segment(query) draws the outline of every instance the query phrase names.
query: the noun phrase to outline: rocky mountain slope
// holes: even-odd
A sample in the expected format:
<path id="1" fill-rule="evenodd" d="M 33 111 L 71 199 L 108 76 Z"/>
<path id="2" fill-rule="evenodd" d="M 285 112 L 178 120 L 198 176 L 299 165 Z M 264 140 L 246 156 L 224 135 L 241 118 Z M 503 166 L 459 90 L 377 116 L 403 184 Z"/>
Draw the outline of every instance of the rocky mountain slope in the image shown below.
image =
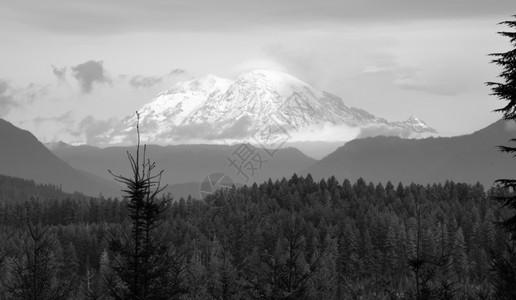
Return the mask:
<path id="1" fill-rule="evenodd" d="M 317 90 L 306 83 L 285 72 L 266 70 L 256 70 L 241 74 L 235 81 L 209 75 L 191 81 L 178 83 L 175 87 L 162 92 L 153 100 L 139 109 L 142 139 L 149 143 L 162 144 L 207 143 L 222 143 L 229 144 L 247 141 L 272 147 L 280 146 L 286 141 L 348 141 L 359 135 L 362 129 L 370 127 L 384 127 L 390 129 L 396 129 L 408 136 L 437 132 L 412 115 L 407 121 L 391 122 L 371 114 L 364 110 L 347 106 L 342 99 L 329 93 Z M 131 116 L 126 118 L 121 125 L 104 134 L 110 144 L 134 144 L 136 116 Z"/>

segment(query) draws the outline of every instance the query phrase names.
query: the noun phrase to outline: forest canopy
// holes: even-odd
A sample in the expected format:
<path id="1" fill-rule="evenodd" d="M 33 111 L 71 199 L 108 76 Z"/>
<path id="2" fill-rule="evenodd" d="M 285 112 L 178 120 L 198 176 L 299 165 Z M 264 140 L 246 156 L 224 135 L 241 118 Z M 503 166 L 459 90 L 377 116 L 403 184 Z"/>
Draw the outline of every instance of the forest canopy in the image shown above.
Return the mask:
<path id="1" fill-rule="evenodd" d="M 317 299 L 340 299 L 350 297 L 371 297 L 409 299 L 423 296 L 452 295 L 475 298 L 490 294 L 490 254 L 503 251 L 509 234 L 496 228 L 493 223 L 506 217 L 508 210 L 487 198 L 492 195 L 500 195 L 508 191 L 495 187 L 486 192 L 481 184 L 472 185 L 452 182 L 431 185 L 373 184 L 360 179 L 353 183 L 345 180 L 341 183 L 334 177 L 317 182 L 309 175 L 305 177 L 295 175 L 290 178 L 237 188 L 232 192 L 229 201 L 220 204 L 192 199 L 174 200 L 166 211 L 165 230 L 171 233 L 171 251 L 182 251 L 187 254 L 181 264 L 182 272 L 177 273 L 181 286 L 186 288 L 174 298 L 181 299 L 279 299 L 294 298 Z M 109 300 L 108 276 L 116 284 L 110 265 L 115 256 L 108 246 L 108 235 L 114 232 L 131 231 L 125 200 L 79 197 L 70 194 L 68 198 L 2 198 L 0 209 L 0 224 L 3 243 L 0 250 L 4 257 L 0 275 L 2 294 L 8 297 L 11 292 L 6 284 L 14 271 L 13 265 L 22 261 L 24 242 L 31 239 L 25 224 L 28 217 L 41 228 L 46 228 L 51 248 L 51 264 L 55 266 L 52 281 L 67 281 L 67 296 L 79 299 L 90 299 L 94 296 Z"/>

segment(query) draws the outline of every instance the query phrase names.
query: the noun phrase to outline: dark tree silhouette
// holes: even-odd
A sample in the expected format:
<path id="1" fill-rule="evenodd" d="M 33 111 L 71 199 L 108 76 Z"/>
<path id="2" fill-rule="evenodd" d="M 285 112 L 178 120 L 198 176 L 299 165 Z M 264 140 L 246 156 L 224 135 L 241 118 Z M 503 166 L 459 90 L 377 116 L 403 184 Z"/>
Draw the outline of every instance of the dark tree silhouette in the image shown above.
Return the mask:
<path id="1" fill-rule="evenodd" d="M 19 299 L 46 300 L 57 299 L 67 299 L 70 291 L 70 281 L 62 280 L 57 277 L 59 270 L 54 251 L 54 241 L 48 232 L 49 227 L 43 227 L 39 221 L 38 216 L 34 225 L 28 216 L 27 221 L 28 237 L 25 238 L 22 245 L 20 255 L 11 259 L 11 275 L 6 284 L 7 290 L 10 298 Z"/>
<path id="2" fill-rule="evenodd" d="M 165 189 L 160 184 L 163 170 L 154 175 L 155 164 L 146 158 L 146 146 L 143 147 L 143 158 L 140 154 L 140 141 L 139 124 L 137 123 L 138 142 L 136 152 L 136 157 L 127 152 L 132 170 L 132 177 L 111 174 L 120 182 L 126 186 L 125 193 L 128 214 L 131 221 L 131 234 L 123 234 L 118 238 L 112 237 L 108 247 L 115 255 L 113 268 L 120 282 L 109 281 L 110 294 L 118 299 L 169 299 L 185 291 L 180 282 L 182 276 L 173 270 L 182 270 L 182 266 L 176 265 L 181 263 L 181 259 L 175 258 L 176 251 L 171 250 L 171 239 L 167 234 L 163 225 L 170 199 L 158 195 Z M 137 112 L 137 122 L 139 122 L 139 116 Z"/>
<path id="3" fill-rule="evenodd" d="M 494 198 L 502 203 L 502 205 L 511 210 L 512 215 L 498 224 L 510 234 L 511 244 L 507 245 L 508 250 L 506 255 L 496 255 L 491 263 L 494 271 L 493 284 L 496 299 L 516 299 L 516 290 L 513 289 L 516 284 L 516 257 L 514 254 L 514 244 L 516 241 L 516 215 L 514 211 L 516 208 L 516 179 L 499 179 L 495 181 L 508 191 L 508 194 L 495 196 Z M 503 113 L 503 119 L 511 121 L 516 121 L 516 32 L 512 31 L 501 31 L 499 34 L 510 39 L 513 49 L 509 51 L 501 53 L 492 53 L 491 56 L 495 57 L 491 62 L 502 67 L 502 71 L 499 76 L 504 82 L 488 82 L 487 85 L 491 87 L 493 95 L 506 102 L 505 106 L 494 111 Z M 512 153 L 516 153 L 516 147 L 504 146 L 498 146 L 502 152 Z M 500 22 L 510 28 L 516 28 L 516 20 Z M 516 138 L 509 141 L 515 142 Z M 516 18 L 516 14 L 512 17 Z"/>
<path id="4" fill-rule="evenodd" d="M 487 85 L 492 87 L 492 94 L 507 102 L 505 106 L 494 111 L 502 112 L 504 120 L 516 121 L 516 32 L 503 31 L 498 33 L 503 36 L 509 37 L 515 49 L 502 53 L 495 53 L 489 54 L 495 58 L 492 62 L 502 67 L 502 71 L 499 76 L 505 81 L 501 83 L 497 82 L 488 82 Z M 500 224 L 509 232 L 516 233 L 516 215 L 514 215 Z M 502 201 L 505 206 L 511 209 L 516 209 L 516 196 L 510 194 L 510 196 L 495 197 Z M 516 179 L 498 179 L 496 182 L 500 183 L 503 187 L 513 190 L 516 188 Z M 499 146 L 501 151 L 511 153 L 516 153 L 516 147 L 503 146 Z M 516 29 L 516 20 L 514 21 L 506 21 L 499 23 Z M 516 240 L 516 234 L 511 238 Z M 515 142 L 516 138 L 510 141 Z"/>

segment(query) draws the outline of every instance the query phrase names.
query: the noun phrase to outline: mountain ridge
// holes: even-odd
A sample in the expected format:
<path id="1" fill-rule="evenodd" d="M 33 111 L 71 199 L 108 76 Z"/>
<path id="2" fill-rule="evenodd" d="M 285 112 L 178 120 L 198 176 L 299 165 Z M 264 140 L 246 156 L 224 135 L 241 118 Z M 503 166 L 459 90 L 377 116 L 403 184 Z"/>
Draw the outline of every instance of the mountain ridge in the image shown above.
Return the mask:
<path id="1" fill-rule="evenodd" d="M 502 119 L 490 125 L 470 134 L 453 137 L 432 137 L 421 139 L 404 139 L 397 137 L 390 137 L 380 136 L 350 141 L 305 170 L 302 174 L 310 173 L 315 178 L 327 177 L 333 175 L 340 179 L 356 180 L 361 177 L 374 182 L 394 182 L 430 184 L 451 180 L 459 182 L 474 183 L 479 182 L 486 186 L 492 186 L 495 180 L 504 177 L 516 177 L 513 171 L 516 166 L 516 161 L 503 153 L 499 152 L 496 146 L 506 144 L 508 140 L 516 136 L 516 128 Z"/>
<path id="2" fill-rule="evenodd" d="M 298 149 L 291 147 L 276 149 L 268 149 L 269 151 L 249 145 L 219 145 L 207 144 L 203 145 L 196 144 L 192 145 L 147 145 L 147 158 L 156 163 L 157 170 L 164 170 L 162 183 L 174 187 L 190 185 L 189 190 L 197 183 L 201 183 L 208 175 L 215 173 L 226 173 L 235 183 L 239 183 L 265 182 L 270 176 L 274 179 L 289 177 L 294 173 L 299 172 L 313 164 L 316 160 L 307 156 Z M 89 146 L 72 146 L 61 143 L 61 147 L 56 147 L 52 150 L 55 155 L 74 167 L 108 179 L 111 175 L 103 171 L 108 167 L 114 174 L 126 174 L 131 171 L 127 159 L 126 152 L 134 153 L 135 147 L 111 147 L 101 148 Z M 253 174 L 246 168 L 249 180 L 246 182 L 246 177 L 239 173 L 237 168 L 231 166 L 230 160 L 235 160 L 239 158 L 239 151 L 247 149 L 258 155 L 262 162 L 261 167 L 257 156 L 253 163 L 256 169 Z M 249 157 L 248 162 L 252 162 L 253 158 Z"/>
<path id="3" fill-rule="evenodd" d="M 76 170 L 58 158 L 37 139 L 33 134 L 26 130 L 18 128 L 6 120 L 0 119 L 0 138 L 2 141 L 2 147 L 0 147 L 0 174 L 31 180 L 44 184 L 54 184 L 61 187 L 65 192 L 80 192 L 92 196 L 97 196 L 101 193 L 107 196 L 114 196 L 120 194 L 118 185 L 110 182 L 81 170 Z"/>

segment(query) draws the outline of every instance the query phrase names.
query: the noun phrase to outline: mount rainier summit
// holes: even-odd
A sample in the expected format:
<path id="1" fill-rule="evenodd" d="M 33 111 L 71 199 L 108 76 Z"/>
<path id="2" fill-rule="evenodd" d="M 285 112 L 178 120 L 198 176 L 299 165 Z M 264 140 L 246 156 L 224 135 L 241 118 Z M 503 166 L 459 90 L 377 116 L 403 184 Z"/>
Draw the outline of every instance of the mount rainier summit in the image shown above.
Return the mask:
<path id="1" fill-rule="evenodd" d="M 346 106 L 342 99 L 329 93 L 316 90 L 306 83 L 284 72 L 268 70 L 256 70 L 242 74 L 235 80 L 231 80 L 209 75 L 192 80 L 178 83 L 172 88 L 161 92 L 150 102 L 139 109 L 140 117 L 140 130 L 143 141 L 159 144 L 202 143 L 234 143 L 246 141 L 272 145 L 278 140 L 301 141 L 347 141 L 364 135 L 364 132 L 371 131 L 406 137 L 413 137 L 437 132 L 413 116 L 403 122 L 391 122 L 373 115 L 364 110 Z M 124 119 L 120 125 L 103 135 L 111 144 L 125 144 L 134 142 L 135 132 L 136 116 L 131 116 Z"/>

